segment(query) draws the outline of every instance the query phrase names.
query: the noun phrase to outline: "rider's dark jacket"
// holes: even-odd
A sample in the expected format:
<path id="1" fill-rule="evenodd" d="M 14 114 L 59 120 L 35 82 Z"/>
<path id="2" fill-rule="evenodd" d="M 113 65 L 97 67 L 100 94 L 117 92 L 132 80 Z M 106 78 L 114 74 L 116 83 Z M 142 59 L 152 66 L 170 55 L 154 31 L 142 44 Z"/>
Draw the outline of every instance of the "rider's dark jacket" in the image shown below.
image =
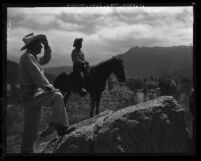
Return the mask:
<path id="1" fill-rule="evenodd" d="M 84 56 L 84 55 L 80 49 L 75 48 L 72 52 L 71 57 L 73 62 L 73 66 L 83 66 L 86 62 Z"/>
<path id="2" fill-rule="evenodd" d="M 85 87 L 84 86 L 84 76 L 80 73 L 84 73 L 85 69 L 84 65 L 86 62 L 84 56 L 84 55 L 80 49 L 75 48 L 72 52 L 71 56 L 73 63 L 73 71 L 76 75 L 78 79 L 80 82 L 81 88 Z"/>

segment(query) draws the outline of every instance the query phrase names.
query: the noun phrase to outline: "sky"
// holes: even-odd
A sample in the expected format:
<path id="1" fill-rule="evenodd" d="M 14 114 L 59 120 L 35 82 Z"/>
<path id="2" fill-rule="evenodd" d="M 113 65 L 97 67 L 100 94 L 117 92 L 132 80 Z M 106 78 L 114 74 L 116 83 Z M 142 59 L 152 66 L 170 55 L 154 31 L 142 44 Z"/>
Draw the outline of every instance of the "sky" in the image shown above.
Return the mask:
<path id="1" fill-rule="evenodd" d="M 94 65 L 101 61 L 111 58 L 113 56 L 124 53 L 134 46 L 145 47 L 159 46 L 163 47 L 182 45 L 193 45 L 193 6 L 165 7 L 146 7 L 140 6 L 142 7 L 34 7 L 30 8 L 26 7 L 20 8 L 7 7 L 7 59 L 14 60 L 18 63 L 20 57 L 23 53 L 20 49 L 24 44 L 21 38 L 30 33 L 46 35 L 52 50 L 52 60 L 44 67 L 63 66 L 72 66 L 71 54 L 73 47 L 74 38 L 83 38 L 83 45 L 82 50 L 87 61 L 92 65 Z"/>

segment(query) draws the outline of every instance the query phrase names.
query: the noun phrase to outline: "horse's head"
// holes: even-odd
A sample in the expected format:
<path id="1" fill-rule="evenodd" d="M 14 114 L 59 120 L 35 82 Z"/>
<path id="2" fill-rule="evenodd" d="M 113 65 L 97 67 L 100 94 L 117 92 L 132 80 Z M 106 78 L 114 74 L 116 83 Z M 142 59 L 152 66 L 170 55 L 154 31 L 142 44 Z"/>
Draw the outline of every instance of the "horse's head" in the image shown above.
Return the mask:
<path id="1" fill-rule="evenodd" d="M 125 72 L 124 71 L 124 67 L 123 60 L 121 58 L 113 57 L 113 61 L 114 63 L 112 68 L 113 72 L 116 76 L 119 82 L 125 82 L 126 80 Z"/>

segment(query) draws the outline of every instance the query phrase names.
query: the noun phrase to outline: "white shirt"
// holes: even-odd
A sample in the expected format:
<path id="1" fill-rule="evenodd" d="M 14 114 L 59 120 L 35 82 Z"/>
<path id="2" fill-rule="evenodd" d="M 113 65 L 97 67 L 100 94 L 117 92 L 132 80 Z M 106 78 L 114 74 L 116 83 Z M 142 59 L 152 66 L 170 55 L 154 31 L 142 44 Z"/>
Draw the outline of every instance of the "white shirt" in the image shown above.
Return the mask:
<path id="1" fill-rule="evenodd" d="M 18 71 L 18 81 L 20 85 L 21 89 L 21 93 L 22 99 L 26 100 L 27 99 L 31 99 L 31 97 L 34 97 L 40 94 L 46 92 L 44 91 L 47 86 L 52 87 L 53 87 L 45 76 L 44 73 L 44 71 L 41 65 L 47 64 L 50 61 L 51 57 L 51 50 L 45 50 L 44 56 L 43 57 L 39 59 L 33 55 L 28 51 L 25 52 L 20 58 L 19 66 Z"/>

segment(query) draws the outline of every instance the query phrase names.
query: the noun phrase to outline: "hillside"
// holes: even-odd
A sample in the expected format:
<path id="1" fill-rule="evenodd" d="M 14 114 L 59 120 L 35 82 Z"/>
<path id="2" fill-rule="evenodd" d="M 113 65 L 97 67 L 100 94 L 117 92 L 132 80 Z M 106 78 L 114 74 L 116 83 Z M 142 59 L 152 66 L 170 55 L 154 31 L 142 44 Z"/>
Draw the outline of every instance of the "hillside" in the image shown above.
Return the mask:
<path id="1" fill-rule="evenodd" d="M 140 77 L 145 77 L 156 76 L 158 77 L 163 76 L 168 73 L 177 77 L 184 77 L 191 78 L 192 76 L 193 69 L 192 68 L 193 61 L 192 60 L 192 47 L 190 46 L 177 46 L 173 47 L 135 47 L 131 48 L 126 52 L 118 55 L 121 56 L 124 61 L 125 69 L 126 76 L 131 78 Z M 57 75 L 62 72 L 66 72 L 68 73 L 72 71 L 72 67 L 66 66 L 63 66 L 59 67 L 45 68 L 45 71 L 52 74 Z"/>
<path id="2" fill-rule="evenodd" d="M 68 66 L 58 66 L 60 67 L 56 67 L 44 68 L 45 72 L 53 74 L 56 76 L 61 73 L 64 72 L 68 73 L 72 72 L 73 68 L 72 70 L 72 67 Z"/>
<path id="3" fill-rule="evenodd" d="M 187 77 L 191 77 L 192 75 L 192 47 L 188 46 L 176 46 L 174 47 L 134 47 L 130 49 L 125 53 L 120 55 L 124 60 L 126 76 L 131 77 L 146 77 L 154 75 L 155 76 L 160 76 L 165 74 L 166 73 L 174 74 L 175 75 Z"/>
<path id="4" fill-rule="evenodd" d="M 126 76 L 131 78 L 140 77 L 145 77 L 156 76 L 158 77 L 163 76 L 168 73 L 177 77 L 184 77 L 191 78 L 192 76 L 193 69 L 192 68 L 193 63 L 192 56 L 192 46 L 175 46 L 173 47 L 135 47 L 131 48 L 126 52 L 118 55 L 122 57 L 123 61 L 124 60 Z M 45 72 L 53 75 L 56 76 L 61 73 L 64 72 L 68 73 L 72 72 L 72 67 L 70 66 L 60 66 L 56 67 L 44 68 Z M 8 77 L 8 81 L 16 81 L 17 67 L 17 63 L 8 60 L 7 69 L 9 74 Z"/>

